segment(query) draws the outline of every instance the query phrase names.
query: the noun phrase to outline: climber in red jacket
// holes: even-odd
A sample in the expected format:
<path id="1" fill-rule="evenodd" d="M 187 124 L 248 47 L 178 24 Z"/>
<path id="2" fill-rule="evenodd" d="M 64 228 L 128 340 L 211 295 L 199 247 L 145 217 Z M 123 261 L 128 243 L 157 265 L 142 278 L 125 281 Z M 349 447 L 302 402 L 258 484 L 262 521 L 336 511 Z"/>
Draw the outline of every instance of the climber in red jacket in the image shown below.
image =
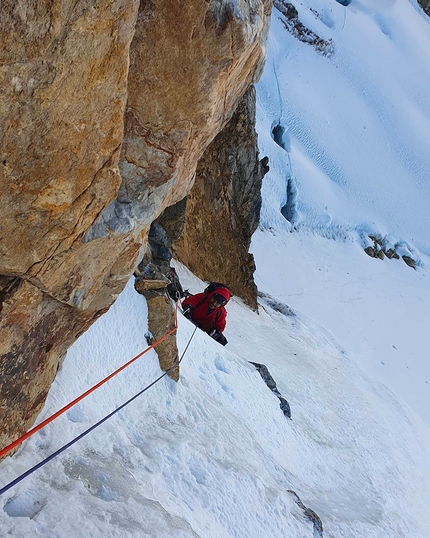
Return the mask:
<path id="1" fill-rule="evenodd" d="M 191 320 L 201 329 L 206 332 L 219 343 L 223 345 L 227 345 L 227 340 L 222 333 L 225 330 L 227 313 L 225 306 L 232 295 L 226 286 L 215 283 L 208 286 L 203 293 L 193 295 L 185 299 L 182 304 L 184 316 Z"/>

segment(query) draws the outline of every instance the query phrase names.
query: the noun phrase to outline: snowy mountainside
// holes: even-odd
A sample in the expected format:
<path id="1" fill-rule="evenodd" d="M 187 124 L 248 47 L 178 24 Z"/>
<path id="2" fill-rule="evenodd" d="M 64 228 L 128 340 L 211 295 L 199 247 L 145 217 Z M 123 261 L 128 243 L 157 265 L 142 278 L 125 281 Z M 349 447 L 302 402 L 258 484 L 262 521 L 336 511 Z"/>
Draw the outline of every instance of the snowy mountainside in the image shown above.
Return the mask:
<path id="1" fill-rule="evenodd" d="M 263 184 L 263 204 L 260 230 L 254 236 L 252 249 L 257 261 L 256 283 L 259 287 L 299 310 L 332 332 L 356 358 L 369 375 L 387 385 L 430 426 L 430 364 L 428 360 L 430 311 L 429 255 L 430 151 L 430 99 L 428 89 L 430 77 L 430 19 L 408 0 L 353 1 L 347 8 L 334 1 L 294 1 L 301 22 L 333 45 L 334 54 L 327 56 L 287 32 L 280 12 L 274 8 L 266 68 L 257 88 L 259 141 L 262 154 L 269 156 L 271 169 Z M 377 238 L 383 250 L 396 249 L 399 259 L 369 258 L 362 250 L 374 242 L 369 236 Z M 401 256 L 411 256 L 417 263 L 414 271 L 405 265 Z"/>
<path id="2" fill-rule="evenodd" d="M 260 308 L 257 315 L 235 298 L 228 304 L 227 345 L 225 349 L 197 330 L 185 355 L 178 385 L 167 377 L 89 435 L 1 496 L 0 533 L 18 538 L 40 535 L 49 538 L 101 537 L 302 538 L 319 538 L 319 533 L 294 494 L 322 520 L 324 538 L 424 538 L 429 537 L 427 507 L 430 496 L 430 421 L 429 310 L 428 169 L 430 150 L 426 136 L 430 108 L 426 83 L 429 72 L 428 21 L 406 0 L 372 2 L 353 0 L 347 8 L 332 0 L 294 1 L 301 22 L 333 46 L 333 54 L 325 55 L 288 33 L 274 10 L 267 65 L 258 88 L 258 129 L 262 155 L 269 155 L 271 170 L 264 180 L 261 225 L 253 240 Z M 43 420 L 146 347 L 147 313 L 145 299 L 134 291 L 132 280 L 115 303 L 70 349 L 38 421 Z M 1 487 L 70 441 L 160 375 L 156 353 L 152 351 L 24 444 L 17 454 L 0 463 Z M 414 271 L 401 260 L 372 259 L 363 252 L 367 234 L 381 234 L 420 262 Z M 276 398 L 249 361 L 266 364 L 292 410 L 292 420 L 286 419 Z M 205 287 L 187 269 L 176 263 L 183 285 L 195 294 Z M 186 348 L 195 327 L 180 316 L 178 338 L 180 353 Z"/>
<path id="3" fill-rule="evenodd" d="M 270 181 L 266 181 L 263 193 L 266 199 L 277 193 L 277 203 L 286 204 L 285 180 L 288 176 L 293 193 L 294 215 L 291 223 L 296 229 L 305 226 L 331 237 L 358 235 L 362 242 L 367 234 L 389 236 L 392 242 L 405 243 L 405 247 L 430 254 L 428 235 L 430 219 L 428 212 L 430 197 L 428 174 L 430 163 L 430 98 L 427 90 L 430 77 L 430 40 L 429 23 L 406 1 L 372 3 L 380 8 L 367 12 L 358 1 L 345 8 L 334 0 L 320 2 L 294 1 L 301 21 L 324 39 L 332 41 L 335 52 L 331 57 L 320 54 L 308 44 L 299 41 L 284 28 L 282 14 L 274 8 L 266 69 L 258 85 L 259 103 L 259 135 L 262 152 L 270 154 L 273 166 Z M 268 203 L 262 215 L 262 226 L 275 226 L 271 209 L 276 204 Z M 273 129 L 278 124 L 283 132 L 279 142 L 283 147 L 273 148 Z"/>
<path id="4" fill-rule="evenodd" d="M 426 523 L 423 517 L 430 486 L 423 468 L 427 456 L 409 412 L 393 400 L 393 394 L 364 377 L 330 334 L 296 312 L 286 315 L 269 307 L 267 299 L 262 298 L 260 314 L 253 313 L 236 298 L 229 303 L 228 348 L 223 348 L 198 330 L 183 360 L 179 384 L 166 378 L 120 413 L 1 497 L 0 526 L 3 535 L 60 537 L 85 536 L 150 536 L 207 537 L 316 536 L 312 521 L 306 518 L 292 491 L 323 520 L 325 538 L 357 536 L 375 537 L 402 536 L 423 537 Z M 110 311 L 74 344 L 52 389 L 40 421 L 145 347 L 146 303 L 130 283 Z M 160 375 L 156 356 L 153 351 L 27 442 L 18 454 L 2 463 L 2 479 L 6 483 L 74 437 Z M 285 418 L 276 399 L 249 361 L 265 362 L 292 408 L 292 421 Z M 180 351 L 185 348 L 195 327 L 181 316 L 178 340 Z M 181 281 L 195 293 L 204 285 L 180 266 Z"/>

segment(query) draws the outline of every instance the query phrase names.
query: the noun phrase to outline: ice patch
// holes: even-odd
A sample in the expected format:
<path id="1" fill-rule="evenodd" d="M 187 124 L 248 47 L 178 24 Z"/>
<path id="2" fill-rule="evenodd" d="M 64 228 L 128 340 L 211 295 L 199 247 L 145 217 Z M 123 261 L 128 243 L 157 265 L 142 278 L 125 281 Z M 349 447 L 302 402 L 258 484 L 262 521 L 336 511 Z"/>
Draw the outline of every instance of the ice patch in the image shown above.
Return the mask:
<path id="1" fill-rule="evenodd" d="M 4 505 L 3 510 L 11 517 L 26 517 L 32 519 L 42 510 L 46 503 L 46 497 L 41 492 L 30 489 L 15 496 Z"/>

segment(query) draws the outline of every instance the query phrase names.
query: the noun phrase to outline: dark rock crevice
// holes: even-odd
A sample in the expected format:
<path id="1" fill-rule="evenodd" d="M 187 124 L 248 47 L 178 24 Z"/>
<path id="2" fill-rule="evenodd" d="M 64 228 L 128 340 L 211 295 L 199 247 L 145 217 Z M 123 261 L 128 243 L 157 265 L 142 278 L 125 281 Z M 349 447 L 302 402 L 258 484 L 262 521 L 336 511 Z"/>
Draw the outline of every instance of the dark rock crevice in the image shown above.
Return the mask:
<path id="1" fill-rule="evenodd" d="M 290 172 L 286 178 L 286 202 L 281 208 L 281 214 L 293 227 L 297 220 L 298 214 L 297 205 L 298 191 L 296 181 L 292 174 L 291 166 L 291 162 L 289 161 Z M 290 149 L 288 135 L 282 124 L 279 122 L 272 127 L 272 137 L 275 143 L 280 147 L 289 155 Z"/>
<path id="2" fill-rule="evenodd" d="M 297 188 L 295 182 L 292 177 L 287 179 L 286 194 L 286 202 L 281 208 L 281 213 L 285 219 L 289 222 L 294 226 L 297 220 Z"/>
<path id="3" fill-rule="evenodd" d="M 284 127 L 279 123 L 277 123 L 272 129 L 272 137 L 276 144 L 282 148 L 282 149 L 286 150 L 283 140 L 283 136 L 285 131 Z"/>
<path id="4" fill-rule="evenodd" d="M 257 308 L 256 295 L 257 291 L 253 278 L 255 267 L 253 256 L 248 252 L 252 236 L 258 225 L 261 206 L 261 187 L 263 176 L 269 170 L 267 157 L 259 160 L 258 154 L 257 137 L 255 130 L 255 90 L 252 86 L 245 94 L 228 124 L 217 136 L 204 153 L 197 166 L 195 182 L 186 202 L 184 230 L 181 238 L 173 244 L 174 255 L 200 278 L 207 281 L 221 281 L 226 283 L 235 295 L 239 296 L 253 308 Z"/>

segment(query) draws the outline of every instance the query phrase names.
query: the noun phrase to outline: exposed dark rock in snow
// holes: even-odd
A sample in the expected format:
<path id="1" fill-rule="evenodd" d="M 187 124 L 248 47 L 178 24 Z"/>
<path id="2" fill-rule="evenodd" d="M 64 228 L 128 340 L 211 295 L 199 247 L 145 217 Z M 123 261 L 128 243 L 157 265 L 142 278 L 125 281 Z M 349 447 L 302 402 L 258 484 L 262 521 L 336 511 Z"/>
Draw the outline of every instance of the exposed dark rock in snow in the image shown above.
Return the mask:
<path id="1" fill-rule="evenodd" d="M 402 258 L 406 264 L 410 267 L 415 268 L 416 264 L 415 260 L 412 258 L 406 255 L 403 255 Z"/>
<path id="2" fill-rule="evenodd" d="M 314 538 L 323 538 L 323 527 L 322 522 L 318 515 L 315 512 L 304 505 L 297 493 L 292 490 L 286 490 L 294 496 L 296 504 L 302 509 L 306 518 L 313 522 L 314 528 Z"/>
<path id="3" fill-rule="evenodd" d="M 275 299 L 269 295 L 262 292 L 258 292 L 258 297 L 262 299 L 264 303 L 274 310 L 288 317 L 291 317 L 296 315 L 293 309 L 292 309 L 287 305 Z"/>
<path id="4" fill-rule="evenodd" d="M 286 417 L 291 418 L 291 409 L 289 404 L 288 401 L 284 398 L 280 396 L 279 397 L 280 403 L 280 407 Z"/>
<path id="5" fill-rule="evenodd" d="M 334 46 L 332 40 L 325 40 L 304 25 L 299 19 L 298 12 L 294 5 L 283 0 L 274 0 L 273 4 L 276 9 L 284 16 L 280 18 L 288 32 L 301 41 L 310 45 L 318 52 L 325 56 L 331 56 L 334 52 Z"/>
<path id="6" fill-rule="evenodd" d="M 287 418 L 291 419 L 291 411 L 290 406 L 287 400 L 281 396 L 280 392 L 278 391 L 277 386 L 275 381 L 271 375 L 268 369 L 264 364 L 256 363 L 249 361 L 256 367 L 260 374 L 262 378 L 271 391 L 279 398 L 280 402 L 280 407 L 284 414 Z"/>
<path id="7" fill-rule="evenodd" d="M 430 16 L 430 0 L 418 0 L 418 2 L 419 4 L 427 15 Z"/>
<path id="8" fill-rule="evenodd" d="M 405 247 L 405 244 L 400 242 L 393 245 L 388 239 L 389 238 L 376 235 L 368 235 L 369 239 L 373 242 L 373 246 L 370 245 L 364 248 L 364 251 L 371 257 L 383 260 L 385 256 L 389 259 L 398 259 L 402 258 L 407 265 L 415 269 L 419 262 L 409 255 L 409 249 Z"/>

